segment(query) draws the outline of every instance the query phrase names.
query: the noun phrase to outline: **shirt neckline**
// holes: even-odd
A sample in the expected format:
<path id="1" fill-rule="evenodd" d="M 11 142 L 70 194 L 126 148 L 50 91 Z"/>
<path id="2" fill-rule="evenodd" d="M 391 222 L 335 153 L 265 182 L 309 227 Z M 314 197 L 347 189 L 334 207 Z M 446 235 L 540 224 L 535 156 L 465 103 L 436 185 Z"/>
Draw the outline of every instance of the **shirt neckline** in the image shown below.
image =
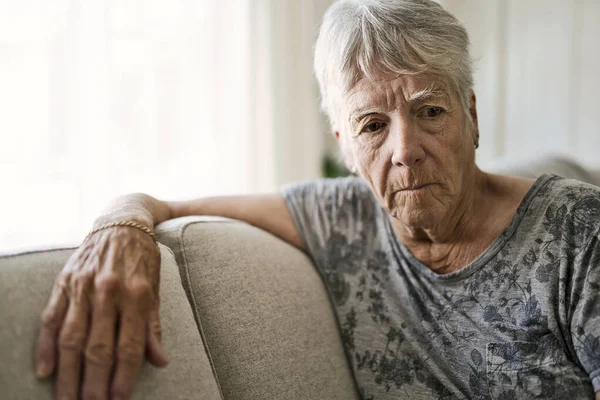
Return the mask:
<path id="1" fill-rule="evenodd" d="M 446 281 L 452 281 L 464 279 L 476 272 L 489 262 L 508 242 L 515 233 L 520 225 L 531 203 L 541 189 L 551 181 L 560 178 L 556 175 L 552 174 L 544 174 L 537 178 L 519 205 L 509 224 L 493 242 L 476 258 L 471 263 L 457 271 L 446 274 L 439 274 L 433 271 L 415 257 L 412 253 L 396 236 L 389 216 L 383 209 L 386 229 L 393 252 L 398 259 L 404 258 L 408 261 L 409 265 L 419 273 L 424 275 L 432 279 Z"/>

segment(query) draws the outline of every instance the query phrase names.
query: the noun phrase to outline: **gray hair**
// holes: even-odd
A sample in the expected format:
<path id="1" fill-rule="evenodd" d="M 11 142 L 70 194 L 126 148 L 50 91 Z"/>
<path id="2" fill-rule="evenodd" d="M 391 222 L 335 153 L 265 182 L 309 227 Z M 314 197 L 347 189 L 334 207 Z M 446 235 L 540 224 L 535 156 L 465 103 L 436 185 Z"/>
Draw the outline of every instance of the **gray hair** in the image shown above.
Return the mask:
<path id="1" fill-rule="evenodd" d="M 322 98 L 322 107 L 333 126 L 337 123 L 335 95 L 345 94 L 363 77 L 373 79 L 377 74 L 384 73 L 420 75 L 430 74 L 441 80 L 456 94 L 469 121 L 470 92 L 473 85 L 472 62 L 469 53 L 469 39 L 466 30 L 454 16 L 433 0 L 337 0 L 326 12 L 315 47 L 314 69 L 318 80 Z"/>

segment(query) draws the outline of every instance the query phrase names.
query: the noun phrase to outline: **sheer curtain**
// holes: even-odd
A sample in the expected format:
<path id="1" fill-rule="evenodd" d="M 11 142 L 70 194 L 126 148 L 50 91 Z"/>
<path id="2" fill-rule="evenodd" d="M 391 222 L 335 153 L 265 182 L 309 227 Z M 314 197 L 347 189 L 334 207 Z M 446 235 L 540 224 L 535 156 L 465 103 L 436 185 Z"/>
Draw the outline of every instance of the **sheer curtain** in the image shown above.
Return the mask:
<path id="1" fill-rule="evenodd" d="M 285 181 L 318 177 L 326 126 L 318 109 L 318 94 L 311 70 L 312 46 L 327 0 L 295 1 L 261 0 L 183 0 L 168 2 L 153 0 L 57 1 L 29 0 L 0 4 L 0 180 L 3 194 L 0 198 L 0 250 L 78 242 L 104 205 L 118 194 L 141 191 L 166 199 L 182 199 L 206 195 L 274 190 Z"/>

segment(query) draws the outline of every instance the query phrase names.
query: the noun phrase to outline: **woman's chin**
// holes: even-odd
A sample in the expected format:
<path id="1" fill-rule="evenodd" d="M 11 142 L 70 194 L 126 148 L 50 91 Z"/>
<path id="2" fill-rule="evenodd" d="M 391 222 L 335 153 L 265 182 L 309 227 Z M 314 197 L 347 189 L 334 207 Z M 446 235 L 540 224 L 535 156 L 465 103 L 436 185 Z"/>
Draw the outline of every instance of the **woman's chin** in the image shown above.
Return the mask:
<path id="1" fill-rule="evenodd" d="M 404 198 L 403 201 L 392 206 L 390 210 L 390 215 L 400 223 L 408 227 L 418 229 L 426 229 L 431 228 L 437 225 L 444 215 L 444 210 L 440 203 L 431 198 L 421 198 Z"/>
<path id="2" fill-rule="evenodd" d="M 398 222 L 407 227 L 415 229 L 427 229 L 433 227 L 439 219 L 439 217 L 436 212 L 430 208 L 412 207 L 405 207 L 399 210 L 395 210 L 391 214 Z"/>
<path id="3" fill-rule="evenodd" d="M 446 205 L 439 201 L 441 196 L 433 197 L 430 188 L 420 190 L 414 191 L 397 191 L 393 196 L 387 200 L 387 209 L 390 214 L 397 222 L 407 227 L 418 229 L 428 229 L 437 226 L 438 222 L 442 219 L 447 211 Z"/>

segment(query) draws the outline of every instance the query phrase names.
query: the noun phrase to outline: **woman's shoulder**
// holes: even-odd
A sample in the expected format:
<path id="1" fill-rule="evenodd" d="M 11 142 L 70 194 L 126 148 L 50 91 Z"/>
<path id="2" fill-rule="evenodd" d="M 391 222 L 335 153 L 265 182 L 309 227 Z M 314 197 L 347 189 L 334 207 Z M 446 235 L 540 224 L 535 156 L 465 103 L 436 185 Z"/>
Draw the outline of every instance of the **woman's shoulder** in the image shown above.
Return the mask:
<path id="1" fill-rule="evenodd" d="M 297 192 L 310 193 L 325 201 L 328 200 L 330 201 L 335 200 L 340 202 L 355 199 L 363 199 L 369 201 L 373 200 L 372 192 L 366 182 L 361 178 L 353 176 L 333 178 L 323 178 L 303 181 L 290 184 L 284 186 L 284 192 L 288 192 L 293 191 Z"/>
<path id="2" fill-rule="evenodd" d="M 343 236 L 350 232 L 366 232 L 366 229 L 381 229 L 382 211 L 367 183 L 360 178 L 354 177 L 346 177 L 342 178 L 330 178 L 305 181 L 284 186 L 283 194 L 288 206 L 296 215 L 296 219 L 304 219 L 313 231 L 322 231 L 325 238 L 335 232 Z"/>
<path id="3" fill-rule="evenodd" d="M 567 179 L 556 175 L 548 174 L 538 178 L 539 188 L 533 203 L 534 214 L 542 221 L 544 227 L 555 235 L 559 234 L 571 244 L 576 238 L 578 242 L 586 242 L 600 231 L 600 187 L 574 179 Z"/>
<path id="4" fill-rule="evenodd" d="M 546 174 L 539 178 L 538 181 L 542 180 L 546 182 L 540 187 L 539 195 L 547 198 L 551 204 L 557 205 L 558 204 L 565 205 L 566 207 L 581 206 L 591 209 L 600 208 L 600 187 L 593 184 L 570 178 L 565 178 L 552 174 Z"/>

